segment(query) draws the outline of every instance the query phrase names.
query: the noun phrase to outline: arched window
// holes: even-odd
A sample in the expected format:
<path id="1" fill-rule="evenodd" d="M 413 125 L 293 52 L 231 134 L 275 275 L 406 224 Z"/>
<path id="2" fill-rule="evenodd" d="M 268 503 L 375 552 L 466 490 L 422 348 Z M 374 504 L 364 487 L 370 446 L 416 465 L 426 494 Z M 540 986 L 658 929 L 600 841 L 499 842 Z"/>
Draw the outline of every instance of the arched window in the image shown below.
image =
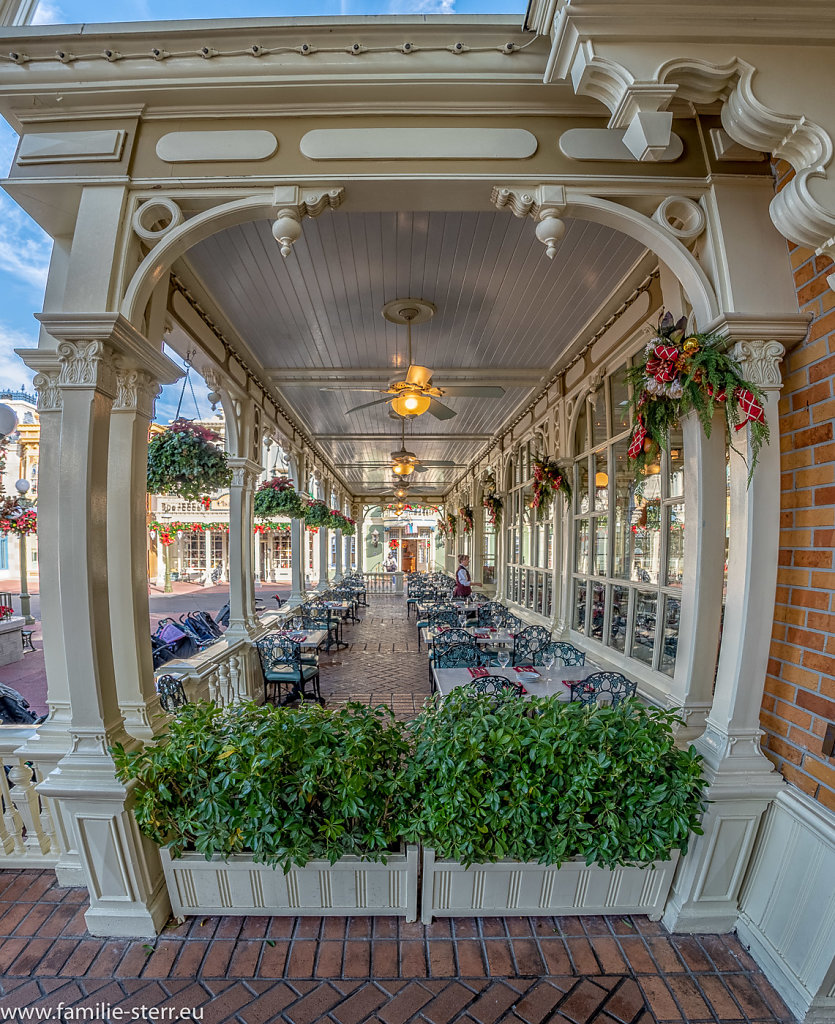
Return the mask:
<path id="1" fill-rule="evenodd" d="M 585 400 L 577 416 L 574 437 L 573 548 L 571 602 L 573 631 L 672 677 L 677 653 L 685 534 L 684 509 L 684 450 L 680 428 L 669 437 L 669 452 L 662 452 L 659 462 L 637 477 L 628 454 L 630 428 L 624 366 L 606 379 L 602 388 Z"/>
<path id="2" fill-rule="evenodd" d="M 533 460 L 544 453 L 537 451 L 534 443 L 530 441 L 521 446 L 512 458 L 512 475 L 505 508 L 506 550 L 506 579 L 505 592 L 508 599 L 549 619 L 553 611 L 554 534 L 551 515 L 540 523 L 532 506 L 533 488 Z"/>

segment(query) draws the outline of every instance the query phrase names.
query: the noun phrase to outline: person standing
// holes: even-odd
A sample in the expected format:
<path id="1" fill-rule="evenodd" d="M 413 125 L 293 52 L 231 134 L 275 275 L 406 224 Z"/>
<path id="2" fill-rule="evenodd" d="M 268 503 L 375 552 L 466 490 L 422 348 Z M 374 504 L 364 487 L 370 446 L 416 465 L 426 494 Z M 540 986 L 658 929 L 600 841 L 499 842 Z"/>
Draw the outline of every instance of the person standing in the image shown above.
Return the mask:
<path id="1" fill-rule="evenodd" d="M 458 554 L 458 561 L 459 563 L 456 575 L 456 585 L 454 591 L 454 596 L 460 598 L 466 598 L 470 596 L 471 592 L 471 578 L 468 568 L 469 560 L 469 556 L 464 554 Z"/>

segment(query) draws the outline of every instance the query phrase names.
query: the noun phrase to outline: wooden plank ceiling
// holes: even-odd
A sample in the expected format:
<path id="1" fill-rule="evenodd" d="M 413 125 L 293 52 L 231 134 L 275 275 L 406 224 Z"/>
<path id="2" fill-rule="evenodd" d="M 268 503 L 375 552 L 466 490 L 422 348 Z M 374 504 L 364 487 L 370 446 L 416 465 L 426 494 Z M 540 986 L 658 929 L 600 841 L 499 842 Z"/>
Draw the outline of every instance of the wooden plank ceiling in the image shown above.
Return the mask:
<path id="1" fill-rule="evenodd" d="M 435 303 L 438 312 L 430 322 L 413 327 L 413 362 L 433 368 L 433 384 L 500 384 L 506 391 L 500 399 L 453 397 L 442 399 L 458 415 L 442 422 L 427 414 L 406 422 L 406 446 L 420 458 L 466 464 L 535 392 L 562 354 L 644 252 L 640 245 L 620 233 L 586 222 L 572 220 L 553 260 L 548 260 L 530 222 L 504 213 L 335 213 L 303 221 L 303 235 L 285 261 L 266 221 L 247 224 L 217 234 L 189 252 L 190 268 L 268 372 L 288 406 L 319 443 L 356 493 L 378 493 L 391 476 L 387 469 L 362 465 L 386 460 L 400 444 L 400 417 L 392 418 L 385 404 L 353 413 L 347 411 L 382 395 L 350 388 L 385 389 L 389 380 L 401 379 L 408 363 L 406 329 L 385 321 L 380 311 L 388 300 L 413 296 Z M 461 471 L 443 467 L 413 476 L 415 487 L 442 493 Z"/>

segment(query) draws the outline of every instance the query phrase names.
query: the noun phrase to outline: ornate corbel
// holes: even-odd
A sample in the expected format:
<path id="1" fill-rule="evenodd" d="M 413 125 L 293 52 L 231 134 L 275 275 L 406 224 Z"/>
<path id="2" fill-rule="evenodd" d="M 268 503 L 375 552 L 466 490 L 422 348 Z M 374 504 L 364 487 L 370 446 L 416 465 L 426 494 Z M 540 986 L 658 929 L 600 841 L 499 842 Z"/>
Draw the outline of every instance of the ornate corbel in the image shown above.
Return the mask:
<path id="1" fill-rule="evenodd" d="M 530 216 L 536 223 L 536 236 L 546 247 L 546 253 L 550 259 L 555 255 L 557 244 L 565 233 L 566 225 L 560 218 L 566 207 L 566 198 L 564 186 L 540 184 L 532 189 L 522 189 L 509 186 L 494 186 L 491 195 L 491 202 L 499 209 L 509 208 L 515 216 L 522 218 Z"/>
<path id="2" fill-rule="evenodd" d="M 272 233 L 281 246 L 281 254 L 286 258 L 292 251 L 292 247 L 301 235 L 302 231 L 301 224 L 303 217 L 317 217 L 326 209 L 335 209 L 342 203 L 344 196 L 344 188 L 338 187 L 323 191 L 292 186 L 278 186 L 274 191 L 274 204 L 277 208 L 277 216 L 272 228 Z"/>

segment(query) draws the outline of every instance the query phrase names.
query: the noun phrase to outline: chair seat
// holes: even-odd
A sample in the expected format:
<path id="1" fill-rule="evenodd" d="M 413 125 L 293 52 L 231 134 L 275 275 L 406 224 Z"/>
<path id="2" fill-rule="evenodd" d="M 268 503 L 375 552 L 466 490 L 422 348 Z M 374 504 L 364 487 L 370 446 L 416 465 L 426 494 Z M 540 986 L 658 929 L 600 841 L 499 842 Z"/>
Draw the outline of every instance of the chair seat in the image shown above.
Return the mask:
<path id="1" fill-rule="evenodd" d="M 418 629 L 424 628 L 428 628 L 429 624 L 428 619 L 424 619 L 416 621 L 416 625 Z"/>

